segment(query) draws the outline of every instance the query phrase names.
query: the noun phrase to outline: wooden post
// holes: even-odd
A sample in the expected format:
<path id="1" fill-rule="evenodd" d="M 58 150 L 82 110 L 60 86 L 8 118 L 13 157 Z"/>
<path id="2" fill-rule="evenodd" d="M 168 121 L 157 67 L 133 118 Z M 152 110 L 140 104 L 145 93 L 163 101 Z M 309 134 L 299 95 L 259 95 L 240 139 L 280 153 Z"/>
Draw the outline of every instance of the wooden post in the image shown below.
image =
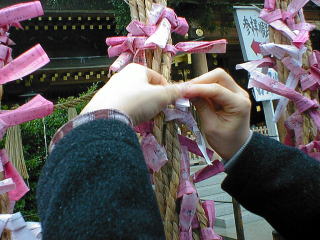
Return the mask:
<path id="1" fill-rule="evenodd" d="M 194 75 L 194 77 L 196 77 L 208 72 L 208 67 L 206 55 L 205 53 L 200 53 L 196 54 L 192 54 L 192 63 Z"/>
<path id="2" fill-rule="evenodd" d="M 273 240 L 285 240 L 280 234 L 275 231 L 272 232 L 273 238 Z"/>
<path id="3" fill-rule="evenodd" d="M 240 204 L 233 198 L 232 199 L 233 207 L 234 211 L 234 215 L 236 228 L 237 236 L 237 240 L 245 240 L 245 237 L 244 233 L 242 217 L 241 208 Z"/>

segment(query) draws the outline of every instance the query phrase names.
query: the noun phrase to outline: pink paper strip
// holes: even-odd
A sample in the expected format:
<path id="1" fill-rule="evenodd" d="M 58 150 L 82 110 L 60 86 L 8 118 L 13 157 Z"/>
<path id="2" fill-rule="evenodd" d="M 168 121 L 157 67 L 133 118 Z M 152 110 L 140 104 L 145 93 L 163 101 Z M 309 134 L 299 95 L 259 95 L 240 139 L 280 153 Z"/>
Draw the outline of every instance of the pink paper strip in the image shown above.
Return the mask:
<path id="1" fill-rule="evenodd" d="M 125 66 L 132 62 L 133 58 L 133 54 L 131 52 L 127 51 L 120 54 L 120 55 L 116 60 L 110 67 L 109 69 L 109 73 L 113 72 L 113 73 L 121 71 Z"/>
<path id="2" fill-rule="evenodd" d="M 40 95 L 35 96 L 35 97 L 25 104 L 14 110 L 10 110 L 0 114 L 0 138 L 4 135 L 5 131 L 8 127 L 14 126 L 25 122 L 44 117 L 51 114 L 53 111 L 53 103 L 47 100 Z"/>
<path id="3" fill-rule="evenodd" d="M 0 60 L 2 60 L 6 64 L 8 61 L 9 56 L 11 56 L 11 48 L 4 45 L 0 44 Z"/>
<path id="4" fill-rule="evenodd" d="M 127 36 L 120 36 L 118 37 L 114 37 L 106 38 L 106 44 L 109 46 L 114 46 L 122 44 L 127 40 Z"/>
<path id="5" fill-rule="evenodd" d="M 171 25 L 169 21 L 165 18 L 159 23 L 159 24 L 156 31 L 147 39 L 145 43 L 146 45 L 151 44 L 155 44 L 161 48 L 164 49 L 168 41 L 171 30 Z"/>
<path id="6" fill-rule="evenodd" d="M 259 17 L 265 21 L 265 22 L 270 24 L 271 23 L 277 20 L 283 19 L 282 18 L 282 13 L 280 9 L 277 9 L 273 11 L 271 11 L 267 9 L 262 9 L 264 10 L 261 10 Z"/>
<path id="7" fill-rule="evenodd" d="M 192 183 L 190 181 L 190 161 L 188 155 L 188 151 L 187 147 L 183 146 L 181 146 L 181 151 L 180 170 L 180 174 L 179 185 L 178 189 L 177 198 L 181 198 L 184 195 L 189 194 L 196 193 L 196 190 Z"/>
<path id="8" fill-rule="evenodd" d="M 141 146 L 143 153 L 147 166 L 155 172 L 158 172 L 161 168 L 163 166 L 167 163 L 168 160 L 166 152 L 163 146 L 160 145 L 152 134 L 148 134 L 142 139 L 141 144 Z"/>
<path id="9" fill-rule="evenodd" d="M 308 144 L 303 146 L 299 146 L 299 149 L 307 154 L 311 157 L 316 159 L 316 160 L 320 161 L 320 141 L 314 141 Z"/>
<path id="10" fill-rule="evenodd" d="M 213 228 L 215 221 L 216 217 L 215 216 L 215 208 L 214 201 L 210 200 L 209 200 L 202 202 L 202 206 L 206 214 L 208 221 L 209 225 L 208 228 L 201 229 L 201 236 L 203 240 L 222 240 L 222 237 L 215 233 Z"/>
<path id="11" fill-rule="evenodd" d="M 193 240 L 192 236 L 192 232 L 191 228 L 187 231 L 180 231 L 179 236 L 179 240 Z"/>
<path id="12" fill-rule="evenodd" d="M 271 43 L 267 43 L 265 44 L 261 44 L 260 46 L 261 50 L 261 54 L 265 56 L 268 55 L 272 55 L 280 60 L 286 56 L 288 55 L 292 57 L 300 62 L 302 61 L 302 56 L 306 50 L 306 48 L 298 49 L 297 47 L 290 45 L 279 44 Z"/>
<path id="13" fill-rule="evenodd" d="M 181 42 L 175 45 L 178 51 L 182 52 L 195 53 L 225 53 L 226 51 L 227 40 L 223 39 L 219 40 L 207 42 L 205 41 L 185 42 Z"/>
<path id="14" fill-rule="evenodd" d="M 40 44 L 37 44 L 37 45 L 21 55 L 8 64 L 4 66 L 4 67 L 0 69 L 0 83 L 2 84 L 19 79 L 37 70 L 48 63 L 50 61 L 47 55 L 43 49 L 42 48 Z"/>
<path id="15" fill-rule="evenodd" d="M 195 213 L 195 215 L 192 221 L 191 226 L 192 229 L 196 229 L 200 228 L 200 223 L 199 223 L 197 215 Z"/>
<path id="16" fill-rule="evenodd" d="M 1 149 L 0 151 L 0 155 L 1 165 L 3 166 L 8 163 L 9 159 L 7 153 L 5 149 Z"/>
<path id="17" fill-rule="evenodd" d="M 295 90 L 300 80 L 304 77 L 308 76 L 308 74 L 305 70 L 300 67 L 301 63 L 291 57 L 286 57 L 282 59 L 283 64 L 287 67 L 288 70 L 290 70 L 290 73 L 286 82 L 286 87 Z M 277 122 L 285 110 L 287 105 L 289 101 L 289 99 L 284 97 L 281 97 L 278 102 L 273 121 Z"/>
<path id="18" fill-rule="evenodd" d="M 277 94 L 288 98 L 294 102 L 297 108 L 300 113 L 307 111 L 312 119 L 318 130 L 320 130 L 320 113 L 318 109 L 319 105 L 316 101 L 305 97 L 299 93 L 287 87 L 283 84 L 279 82 L 274 80 L 267 76 L 257 71 L 252 71 L 251 77 L 252 85 Z"/>
<path id="19" fill-rule="evenodd" d="M 4 8 L 0 9 L 0 26 L 9 25 L 13 23 L 19 22 L 22 21 L 39 16 L 44 15 L 44 12 L 42 7 L 40 1 L 33 1 L 31 2 L 21 3 Z"/>
<path id="20" fill-rule="evenodd" d="M 303 119 L 302 115 L 298 112 L 295 112 L 295 113 L 288 117 L 288 118 L 285 122 L 285 127 L 288 133 L 291 131 L 293 131 L 295 142 L 294 144 L 287 144 L 287 145 L 294 146 L 298 146 L 302 144 L 303 144 Z M 292 137 L 291 135 L 290 137 Z M 286 142 L 288 143 L 288 141 Z"/>
<path id="21" fill-rule="evenodd" d="M 265 0 L 264 3 L 264 8 L 271 10 L 274 10 L 276 6 L 276 0 Z"/>
<path id="22" fill-rule="evenodd" d="M 266 75 L 256 71 L 253 71 L 251 75 L 251 79 L 253 86 L 261 88 L 267 91 L 275 93 L 281 96 L 282 96 L 286 97 L 295 102 L 296 106 L 300 113 L 304 112 L 312 108 L 317 108 L 318 104 L 315 102 L 305 97 L 299 93 L 287 87 L 282 83 L 273 79 Z"/>
<path id="23" fill-rule="evenodd" d="M 11 45 L 15 45 L 15 44 L 9 37 L 10 34 L 8 32 L 4 31 L 2 32 L 0 29 L 0 43 L 10 46 Z"/>
<path id="24" fill-rule="evenodd" d="M 194 183 L 197 183 L 207 179 L 225 171 L 224 166 L 222 162 L 218 160 L 214 160 L 216 161 L 213 161 L 213 165 L 207 166 L 193 174 L 192 178 Z"/>
<path id="25" fill-rule="evenodd" d="M 148 122 L 141 123 L 140 125 L 134 127 L 134 129 L 138 134 L 139 132 L 141 136 L 145 136 L 146 134 L 151 133 L 153 132 L 153 128 L 154 124 L 152 121 L 148 121 Z"/>
<path id="26" fill-rule="evenodd" d="M 299 11 L 299 10 L 303 8 L 305 4 L 306 4 L 310 1 L 308 0 L 293 0 L 293 2 L 292 0 L 288 6 L 287 11 L 288 13 L 287 17 L 293 18 Z"/>
<path id="27" fill-rule="evenodd" d="M 185 146 L 188 148 L 188 151 L 201 157 L 204 157 L 198 146 L 196 142 L 182 135 L 178 135 L 179 140 L 180 144 L 180 145 Z M 212 159 L 214 152 L 211 150 L 207 148 L 206 150 L 209 158 Z"/>
<path id="28" fill-rule="evenodd" d="M 319 89 L 320 83 L 320 78 L 318 74 L 315 74 L 311 69 L 311 73 L 308 75 L 301 78 L 301 87 L 302 91 L 306 91 L 308 89 L 314 91 L 318 89 Z"/>
<path id="29" fill-rule="evenodd" d="M 127 31 L 133 36 L 150 36 L 155 32 L 157 27 L 154 25 L 148 25 L 141 22 L 137 20 L 133 20 L 126 28 Z"/>
<path id="30" fill-rule="evenodd" d="M 275 21 L 270 23 L 271 27 L 272 27 L 280 32 L 290 40 L 292 41 L 296 36 L 296 34 L 281 20 L 277 20 Z"/>
<path id="31" fill-rule="evenodd" d="M 0 182 L 0 194 L 6 193 L 15 189 L 15 187 L 16 187 L 14 182 L 13 182 L 12 178 L 7 178 L 9 179 L 5 179 L 1 181 Z"/>
<path id="32" fill-rule="evenodd" d="M 236 67 L 237 70 L 242 69 L 244 69 L 248 71 L 249 72 L 256 70 L 256 68 L 263 67 L 274 67 L 276 63 L 275 60 L 269 57 L 264 57 L 264 58 L 257 60 L 252 61 L 240 64 L 237 64 Z"/>
<path id="33" fill-rule="evenodd" d="M 156 25 L 157 24 L 165 9 L 165 7 L 161 4 L 154 4 L 156 3 L 152 4 L 152 7 L 148 14 L 148 23 L 152 25 Z"/>
<path id="34" fill-rule="evenodd" d="M 196 211 L 197 204 L 199 200 L 195 192 L 194 194 L 184 195 L 182 200 L 180 213 L 179 218 L 179 224 L 181 231 L 186 232 L 184 231 L 189 231 L 190 227 L 191 227 L 191 223 L 195 215 Z"/>
<path id="35" fill-rule="evenodd" d="M 184 18 L 181 18 L 177 17 L 177 16 L 173 9 L 169 8 L 165 8 L 160 19 L 164 19 L 165 18 L 170 22 L 171 26 L 171 31 L 181 35 L 185 35 L 188 31 L 189 30 L 189 26 L 187 22 Z"/>
<path id="36" fill-rule="evenodd" d="M 281 96 L 277 105 L 273 119 L 274 122 L 277 122 L 281 116 L 284 112 L 289 102 L 289 99 L 285 97 Z M 293 72 L 290 72 L 290 73 L 286 82 L 286 86 L 289 88 L 294 90 L 297 86 L 299 81 L 299 78 L 295 76 Z"/>
<path id="37" fill-rule="evenodd" d="M 212 164 L 207 154 L 206 149 L 205 141 L 197 125 L 197 123 L 190 112 L 186 112 L 176 109 L 166 109 L 162 112 L 164 112 L 166 116 L 166 121 L 176 120 L 183 124 L 184 124 L 194 133 L 196 140 L 198 146 L 208 165 Z"/>
<path id="38" fill-rule="evenodd" d="M 16 186 L 16 188 L 8 193 L 8 195 L 9 199 L 13 201 L 17 201 L 21 199 L 29 190 L 23 179 L 17 171 L 10 161 L 8 163 L 4 165 L 5 178 L 12 178 L 12 179 Z"/>

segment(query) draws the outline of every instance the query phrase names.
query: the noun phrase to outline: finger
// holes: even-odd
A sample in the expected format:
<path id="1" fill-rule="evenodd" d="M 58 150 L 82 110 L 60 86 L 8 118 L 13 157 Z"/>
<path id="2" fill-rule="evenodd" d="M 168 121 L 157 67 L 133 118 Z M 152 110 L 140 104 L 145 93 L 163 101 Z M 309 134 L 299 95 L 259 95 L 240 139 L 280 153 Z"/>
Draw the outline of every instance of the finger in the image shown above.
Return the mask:
<path id="1" fill-rule="evenodd" d="M 235 82 L 231 76 L 222 69 L 220 68 L 218 68 L 214 70 L 204 74 L 190 81 L 190 83 L 195 84 L 206 84 L 215 83 L 219 84 L 232 91 L 237 93 L 243 91 L 241 87 Z"/>
<path id="2" fill-rule="evenodd" d="M 183 96 L 187 98 L 194 98 L 199 97 L 210 100 L 217 104 L 221 105 L 223 107 L 238 106 L 240 102 L 239 95 L 220 85 L 215 83 L 211 84 L 194 84 L 190 85 L 187 89 L 184 89 L 183 94 L 184 92 Z"/>
<path id="3" fill-rule="evenodd" d="M 155 85 L 166 85 L 167 83 L 166 79 L 160 74 L 155 71 L 148 68 L 139 64 L 134 63 L 130 63 L 119 73 L 127 77 L 128 78 L 129 77 L 134 78 L 134 80 L 146 83 L 146 82 Z"/>
<path id="4" fill-rule="evenodd" d="M 147 71 L 147 75 L 148 81 L 150 84 L 157 85 L 167 85 L 168 83 L 167 81 L 162 75 L 155 71 L 151 69 L 147 68 L 146 67 Z"/>
<path id="5" fill-rule="evenodd" d="M 167 84 L 169 85 L 161 86 L 154 86 L 155 91 L 156 89 L 156 94 L 153 96 L 158 99 L 159 106 L 161 109 L 159 110 L 161 110 L 165 107 L 170 104 L 173 104 L 177 99 L 182 97 L 182 93 L 181 88 L 179 84 Z"/>

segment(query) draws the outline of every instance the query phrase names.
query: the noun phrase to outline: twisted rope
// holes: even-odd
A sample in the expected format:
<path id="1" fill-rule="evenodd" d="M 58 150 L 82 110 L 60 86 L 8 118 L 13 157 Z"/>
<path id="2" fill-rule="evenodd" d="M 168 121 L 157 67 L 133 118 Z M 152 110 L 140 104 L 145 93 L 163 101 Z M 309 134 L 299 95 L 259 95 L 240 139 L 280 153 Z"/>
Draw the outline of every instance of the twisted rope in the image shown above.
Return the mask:
<path id="1" fill-rule="evenodd" d="M 313 140 L 317 134 L 317 131 L 314 126 L 311 117 L 307 114 L 303 114 L 303 144 L 307 144 Z M 284 133 L 286 131 L 284 127 L 284 122 L 290 115 L 296 111 L 296 109 L 293 103 L 289 102 L 288 106 L 286 111 L 280 119 L 278 123 L 279 133 Z M 279 32 L 270 27 L 270 41 L 279 44 L 290 44 L 290 41 Z M 280 60 L 277 60 L 277 65 L 279 80 L 284 83 L 289 75 L 289 71 L 287 69 Z M 312 45 L 310 39 L 306 44 L 307 50 L 303 57 L 303 67 L 307 70 L 309 67 L 309 63 L 308 58 L 312 53 Z M 298 85 L 296 91 L 301 92 L 305 96 L 312 99 L 318 99 L 318 91 L 308 91 L 302 92 L 301 88 Z M 288 5 L 290 4 L 291 0 L 276 0 L 276 6 L 282 10 L 287 10 Z M 296 23 L 302 22 L 298 15 L 295 19 Z M 285 137 L 280 134 L 281 140 L 282 142 Z"/>
<path id="2" fill-rule="evenodd" d="M 73 108 L 82 103 L 90 101 L 97 91 L 95 91 L 91 93 L 87 93 L 87 94 L 82 96 L 75 99 L 73 99 L 64 103 L 58 104 L 57 103 L 54 107 L 54 110 L 68 110 L 68 108 Z"/>

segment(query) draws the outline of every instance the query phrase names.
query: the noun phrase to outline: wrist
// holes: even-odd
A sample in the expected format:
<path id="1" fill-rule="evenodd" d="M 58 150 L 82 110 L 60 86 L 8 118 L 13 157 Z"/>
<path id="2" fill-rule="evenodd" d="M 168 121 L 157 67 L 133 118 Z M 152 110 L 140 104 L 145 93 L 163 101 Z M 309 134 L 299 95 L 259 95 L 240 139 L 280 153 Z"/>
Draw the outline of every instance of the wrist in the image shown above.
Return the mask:
<path id="1" fill-rule="evenodd" d="M 251 140 L 253 135 L 253 131 L 251 130 L 250 129 L 249 135 L 246 141 L 236 153 L 229 159 L 223 159 L 224 166 L 226 174 L 227 173 L 229 172 L 229 171 L 234 165 L 237 160 L 241 154 L 245 149 Z"/>
<path id="2" fill-rule="evenodd" d="M 245 130 L 240 128 L 239 131 L 231 131 L 233 135 L 226 135 L 225 132 L 223 134 L 219 135 L 220 134 L 215 134 L 215 141 L 214 139 L 215 144 L 210 144 L 213 148 L 224 160 L 228 160 L 232 158 L 241 148 L 247 141 L 248 139 L 251 135 L 251 131 L 248 126 L 248 128 L 245 128 Z"/>
<path id="3" fill-rule="evenodd" d="M 83 113 L 80 115 L 69 121 L 65 124 L 59 129 L 57 131 L 50 142 L 49 151 L 50 152 L 54 149 L 55 145 L 68 133 L 77 127 L 86 123 L 99 119 L 111 119 L 120 121 L 132 127 L 133 127 L 133 124 L 131 119 L 124 113 L 116 109 L 102 109 L 95 111 L 91 112 Z"/>

